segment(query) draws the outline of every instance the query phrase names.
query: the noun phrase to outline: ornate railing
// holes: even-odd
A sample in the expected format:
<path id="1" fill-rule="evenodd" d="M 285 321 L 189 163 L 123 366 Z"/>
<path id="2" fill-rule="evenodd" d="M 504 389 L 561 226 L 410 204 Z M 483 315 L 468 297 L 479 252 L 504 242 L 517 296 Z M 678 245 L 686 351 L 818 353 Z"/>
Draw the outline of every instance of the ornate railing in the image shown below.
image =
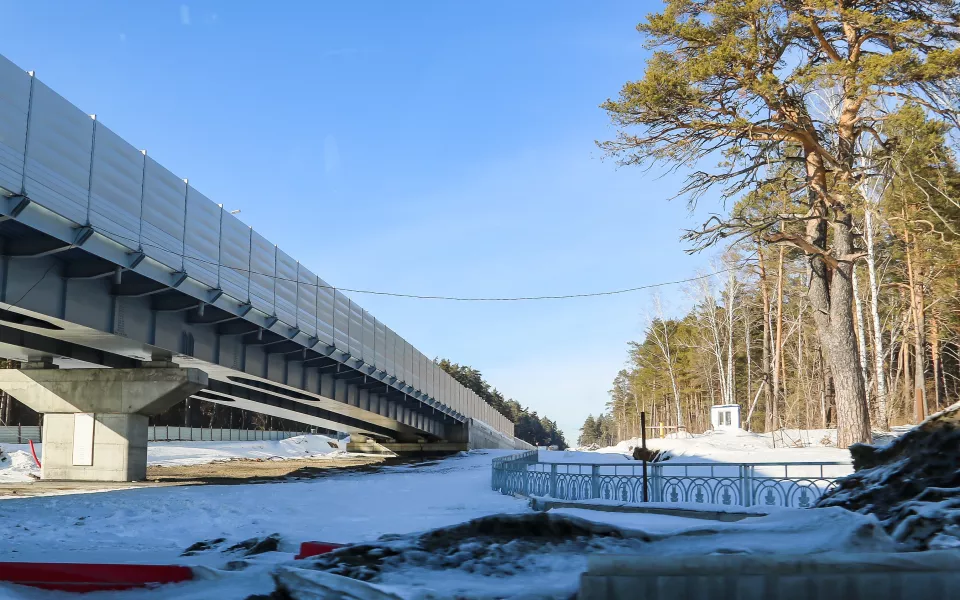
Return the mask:
<path id="1" fill-rule="evenodd" d="M 668 461 L 647 464 L 647 475 L 644 479 L 642 463 L 620 464 L 595 464 L 540 462 L 536 450 L 493 460 L 492 488 L 505 494 L 543 497 L 562 500 L 586 500 L 597 499 L 627 503 L 643 503 L 645 485 L 649 502 L 712 504 L 751 507 L 773 506 L 803 508 L 812 506 L 821 495 L 837 486 L 837 479 L 852 472 L 852 464 L 841 462 L 758 463 L 729 464 L 704 462 L 700 463 L 672 464 Z"/>

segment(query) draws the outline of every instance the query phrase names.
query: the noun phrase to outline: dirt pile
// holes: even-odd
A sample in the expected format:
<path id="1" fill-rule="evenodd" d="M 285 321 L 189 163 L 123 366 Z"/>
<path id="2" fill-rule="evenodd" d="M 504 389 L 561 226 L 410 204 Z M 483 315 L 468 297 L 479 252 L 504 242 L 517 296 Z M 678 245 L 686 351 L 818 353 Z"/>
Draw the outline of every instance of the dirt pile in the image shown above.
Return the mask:
<path id="1" fill-rule="evenodd" d="M 855 445 L 850 447 L 855 473 L 839 481 L 839 487 L 825 494 L 817 503 L 818 507 L 837 506 L 862 513 L 875 515 L 894 539 L 908 549 L 917 550 L 954 547 L 960 547 L 960 402 L 931 417 L 899 438 L 881 446 Z"/>
<path id="2" fill-rule="evenodd" d="M 424 568 L 434 570 L 456 569 L 487 576 L 512 576 L 528 567 L 522 557 L 552 552 L 579 554 L 608 547 L 611 541 L 619 542 L 625 548 L 649 542 L 650 538 L 640 535 L 632 539 L 625 539 L 622 530 L 612 526 L 597 524 L 575 518 L 540 513 L 529 515 L 496 515 L 472 520 L 457 526 L 439 529 L 417 535 L 383 536 L 377 543 L 353 545 L 316 558 L 312 562 L 312 568 L 364 581 L 376 580 L 382 571 L 409 568 Z"/>

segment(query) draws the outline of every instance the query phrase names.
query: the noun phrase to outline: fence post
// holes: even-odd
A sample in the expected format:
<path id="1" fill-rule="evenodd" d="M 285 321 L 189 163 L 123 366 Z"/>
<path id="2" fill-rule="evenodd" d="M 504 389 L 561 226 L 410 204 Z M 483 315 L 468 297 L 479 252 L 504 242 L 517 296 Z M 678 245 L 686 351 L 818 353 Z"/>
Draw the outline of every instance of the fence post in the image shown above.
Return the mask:
<path id="1" fill-rule="evenodd" d="M 558 469 L 558 465 L 555 463 L 551 463 L 550 497 L 557 498 Z"/>
<path id="2" fill-rule="evenodd" d="M 652 496 L 654 502 L 663 502 L 662 477 L 662 466 L 655 464 L 652 467 Z"/>
<path id="3" fill-rule="evenodd" d="M 646 425 L 645 412 L 641 412 L 640 416 L 641 430 L 641 439 L 643 456 L 642 473 L 642 500 L 644 503 L 648 502 L 648 483 L 647 464 Z"/>
<path id="4" fill-rule="evenodd" d="M 22 428 L 20 423 L 18 421 L 17 429 L 18 433 L 17 434 L 18 440 L 17 444 L 22 444 Z"/>
<path id="5" fill-rule="evenodd" d="M 591 498 L 597 499 L 600 498 L 600 494 L 599 465 L 593 465 L 591 468 L 591 492 L 592 494 Z"/>
<path id="6" fill-rule="evenodd" d="M 741 495 L 741 505 L 745 507 L 751 506 L 752 499 L 750 470 L 750 466 L 741 464 L 739 467 L 740 473 Z"/>

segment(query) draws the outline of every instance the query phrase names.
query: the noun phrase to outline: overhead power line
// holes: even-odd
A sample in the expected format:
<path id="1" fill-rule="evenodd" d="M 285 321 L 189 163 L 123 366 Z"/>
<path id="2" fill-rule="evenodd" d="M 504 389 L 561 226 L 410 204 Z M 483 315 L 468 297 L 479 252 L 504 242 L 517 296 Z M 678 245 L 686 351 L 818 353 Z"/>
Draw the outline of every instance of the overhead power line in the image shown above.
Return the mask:
<path id="1" fill-rule="evenodd" d="M 374 290 L 349 288 L 311 283 L 267 273 L 225 265 L 221 263 L 200 257 L 173 251 L 165 247 L 140 240 L 97 226 L 94 231 L 108 234 L 113 237 L 135 242 L 142 246 L 157 248 L 168 254 L 190 260 L 229 269 L 235 272 L 265 277 L 278 281 L 285 281 L 320 289 L 329 289 L 335 291 L 413 299 L 467 302 L 508 302 L 574 299 L 617 295 L 697 281 L 728 272 L 738 267 L 732 267 L 718 270 L 710 273 L 683 279 L 662 282 L 615 290 L 557 295 L 545 295 L 506 297 L 469 297 L 404 293 Z"/>

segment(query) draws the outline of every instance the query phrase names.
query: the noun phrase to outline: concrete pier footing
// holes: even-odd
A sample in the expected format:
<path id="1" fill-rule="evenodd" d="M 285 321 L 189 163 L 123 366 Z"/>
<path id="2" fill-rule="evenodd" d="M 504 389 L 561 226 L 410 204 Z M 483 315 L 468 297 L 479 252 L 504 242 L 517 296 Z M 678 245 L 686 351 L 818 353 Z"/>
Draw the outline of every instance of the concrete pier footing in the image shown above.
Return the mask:
<path id="1" fill-rule="evenodd" d="M 0 370 L 0 388 L 32 409 L 44 415 L 41 475 L 43 479 L 99 481 L 136 481 L 146 478 L 148 416 L 160 413 L 207 386 L 207 374 L 197 369 L 183 369 L 171 366 L 130 369 L 57 369 L 41 363 L 38 367 L 15 370 Z"/>

